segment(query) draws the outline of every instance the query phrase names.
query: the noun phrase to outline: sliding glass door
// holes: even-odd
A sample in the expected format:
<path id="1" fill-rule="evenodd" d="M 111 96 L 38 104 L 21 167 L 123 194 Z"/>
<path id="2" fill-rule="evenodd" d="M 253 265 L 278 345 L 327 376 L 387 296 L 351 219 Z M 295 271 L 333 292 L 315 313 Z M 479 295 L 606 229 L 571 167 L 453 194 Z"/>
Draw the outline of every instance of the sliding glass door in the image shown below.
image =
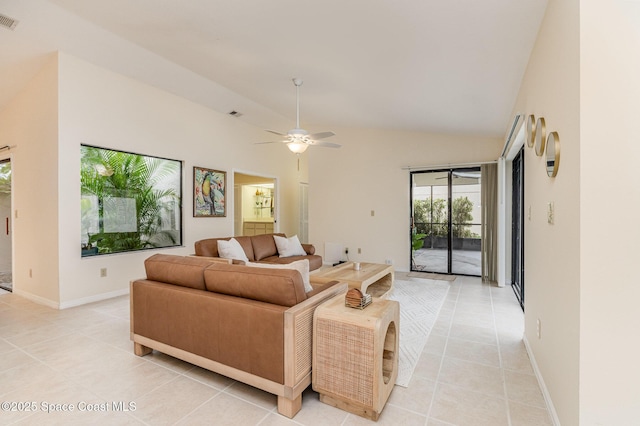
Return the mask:
<path id="1" fill-rule="evenodd" d="M 431 171 L 411 172 L 411 199 L 412 223 L 411 228 L 412 254 L 411 271 L 417 271 L 450 274 L 481 276 L 481 218 L 480 203 L 481 197 L 480 168 L 466 168 Z"/>
<path id="2" fill-rule="evenodd" d="M 523 147 L 513 160 L 512 167 L 512 219 L 511 248 L 512 252 L 511 257 L 511 277 L 512 287 L 514 291 L 522 309 L 524 310 L 524 299 L 525 295 L 524 288 L 524 149 Z"/>
<path id="3" fill-rule="evenodd" d="M 429 172 L 412 173 L 412 210 L 413 214 L 412 241 L 413 257 L 412 270 L 442 273 L 447 273 L 449 269 L 449 260 L 447 254 L 449 250 L 448 225 L 449 185 L 449 172 L 445 171 Z"/>

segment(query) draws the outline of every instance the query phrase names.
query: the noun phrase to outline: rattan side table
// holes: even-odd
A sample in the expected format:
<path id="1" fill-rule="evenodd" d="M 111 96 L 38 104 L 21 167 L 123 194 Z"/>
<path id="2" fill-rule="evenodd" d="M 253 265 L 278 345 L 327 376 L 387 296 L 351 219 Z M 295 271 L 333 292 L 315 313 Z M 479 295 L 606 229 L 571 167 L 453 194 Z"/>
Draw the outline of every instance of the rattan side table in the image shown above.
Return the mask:
<path id="1" fill-rule="evenodd" d="M 375 299 L 373 303 L 362 310 L 346 307 L 344 303 L 344 295 L 339 295 L 322 304 L 315 311 L 313 325 L 313 350 L 312 379 L 313 389 L 320 394 L 320 401 L 372 420 L 377 420 L 383 409 L 396 381 L 398 370 L 399 342 L 399 303 L 395 301 Z"/>

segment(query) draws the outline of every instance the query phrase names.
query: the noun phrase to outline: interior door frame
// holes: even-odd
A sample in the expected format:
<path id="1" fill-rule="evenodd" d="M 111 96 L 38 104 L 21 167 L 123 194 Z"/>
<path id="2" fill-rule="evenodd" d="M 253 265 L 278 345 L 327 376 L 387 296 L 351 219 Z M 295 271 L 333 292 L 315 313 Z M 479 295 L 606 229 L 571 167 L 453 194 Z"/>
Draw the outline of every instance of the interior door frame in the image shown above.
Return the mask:
<path id="1" fill-rule="evenodd" d="M 251 185 L 251 183 L 244 183 L 236 182 L 236 175 L 238 174 L 257 178 L 253 184 L 266 183 L 273 183 L 274 187 L 273 195 L 274 199 L 274 231 L 275 233 L 279 232 L 279 219 L 280 201 L 279 178 L 276 176 L 238 169 L 233 169 L 231 173 L 233 177 L 233 182 L 232 182 L 234 197 L 233 203 L 234 207 L 233 235 L 242 235 L 242 233 L 236 234 L 238 224 L 236 223 L 238 219 L 237 215 L 242 213 L 237 209 L 242 207 L 241 199 L 237 199 L 239 192 L 237 188 L 246 185 Z"/>

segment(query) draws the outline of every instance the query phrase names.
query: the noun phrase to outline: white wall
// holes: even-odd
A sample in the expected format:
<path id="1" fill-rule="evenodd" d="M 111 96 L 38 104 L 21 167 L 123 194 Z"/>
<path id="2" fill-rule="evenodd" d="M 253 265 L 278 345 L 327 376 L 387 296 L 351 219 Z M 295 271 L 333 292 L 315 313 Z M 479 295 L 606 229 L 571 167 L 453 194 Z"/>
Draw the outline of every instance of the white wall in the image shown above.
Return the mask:
<path id="1" fill-rule="evenodd" d="M 514 111 L 545 117 L 547 131 L 558 131 L 561 142 L 561 156 L 559 173 L 553 180 L 546 175 L 544 157 L 537 157 L 532 148 L 525 147 L 525 209 L 531 209 L 531 219 L 525 219 L 525 336 L 562 425 L 578 425 L 580 341 L 580 169 L 579 70 L 579 6 L 577 0 L 550 0 L 521 88 Z M 547 224 L 547 204 L 553 201 L 555 209 L 555 224 Z M 541 339 L 537 338 L 536 327 L 537 318 L 541 320 Z"/>
<path id="2" fill-rule="evenodd" d="M 233 209 L 233 170 L 278 177 L 279 183 L 280 231 L 289 234 L 297 233 L 298 183 L 307 180 L 305 156 L 299 173 L 295 157 L 282 145 L 253 145 L 265 137 L 262 130 L 184 99 L 88 63 L 61 52 L 29 87 L 0 113 L 0 141 L 4 145 L 15 139 L 19 147 L 14 151 L 14 185 L 20 218 L 16 222 L 16 287 L 51 305 L 65 307 L 127 292 L 129 281 L 144 274 L 143 260 L 154 253 L 191 254 L 195 240 L 209 237 L 233 235 L 233 212 L 229 210 L 226 218 L 193 218 L 193 167 L 198 166 L 227 171 L 227 209 Z M 80 257 L 80 147 L 82 143 L 177 159 L 184 160 L 183 247 L 86 258 Z M 107 277 L 99 278 L 100 268 L 107 268 Z M 33 268 L 34 279 L 28 280 L 28 268 Z M 38 282 L 36 289 L 30 282 Z"/>
<path id="3" fill-rule="evenodd" d="M 57 248 L 58 234 L 58 212 L 56 207 L 58 194 L 58 153 L 56 147 L 58 123 L 57 61 L 54 54 L 28 86 L 23 89 L 16 98 L 0 111 L 0 145 L 12 146 L 10 153 L 12 162 L 14 254 L 13 287 L 14 292 L 53 306 L 59 303 L 59 289 L 58 285 L 59 259 Z"/>
<path id="4" fill-rule="evenodd" d="M 341 244 L 349 248 L 350 260 L 384 263 L 389 258 L 397 270 L 409 271 L 410 251 L 409 233 L 410 201 L 410 172 L 402 168 L 408 166 L 423 166 L 490 161 L 497 160 L 503 145 L 503 139 L 481 137 L 441 135 L 387 131 L 372 129 L 335 129 L 337 139 L 343 146 L 339 149 L 309 148 L 309 204 L 310 240 L 322 254 L 325 242 Z M 363 253 L 357 254 L 357 248 L 361 248 Z"/>
<path id="5" fill-rule="evenodd" d="M 547 130 L 558 130 L 561 142 L 561 158 L 558 176 L 552 180 L 546 176 L 543 158 L 536 157 L 532 149 L 526 149 L 525 203 L 532 208 L 532 216 L 525 226 L 526 289 L 525 318 L 525 336 L 559 422 L 563 425 L 635 425 L 640 417 L 640 370 L 637 366 L 638 344 L 634 334 L 640 319 L 636 303 L 640 298 L 640 289 L 635 268 L 639 254 L 637 218 L 640 207 L 640 191 L 635 171 L 640 160 L 640 149 L 635 135 L 637 118 L 640 113 L 640 60 L 635 53 L 640 47 L 640 4 L 618 0 L 606 2 L 593 0 L 550 0 L 543 23 L 522 84 L 515 110 L 546 117 Z M 551 200 L 555 207 L 555 225 L 547 224 L 546 209 Z M 539 317 L 542 325 L 541 339 L 536 336 L 536 321 Z"/>
<path id="6" fill-rule="evenodd" d="M 640 380 L 638 328 L 640 324 L 638 262 L 640 255 L 638 218 L 640 213 L 640 186 L 638 174 L 640 159 L 640 143 L 637 136 L 640 108 L 640 3 L 617 0 L 606 1 L 582 0 L 580 4 L 581 22 L 581 57 L 580 177 L 581 233 L 580 239 L 581 265 L 580 307 L 581 315 L 580 358 L 580 425 L 638 425 L 640 421 Z"/>

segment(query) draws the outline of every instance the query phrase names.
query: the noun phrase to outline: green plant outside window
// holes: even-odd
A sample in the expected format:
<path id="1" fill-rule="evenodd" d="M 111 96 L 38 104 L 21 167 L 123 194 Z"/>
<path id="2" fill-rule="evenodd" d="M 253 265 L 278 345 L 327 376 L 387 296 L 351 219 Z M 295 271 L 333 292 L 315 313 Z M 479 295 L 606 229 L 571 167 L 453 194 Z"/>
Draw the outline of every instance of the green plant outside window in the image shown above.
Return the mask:
<path id="1" fill-rule="evenodd" d="M 81 145 L 81 252 L 83 257 L 89 256 L 182 245 L 181 221 L 182 175 L 182 165 L 180 161 L 113 150 L 85 145 Z"/>

